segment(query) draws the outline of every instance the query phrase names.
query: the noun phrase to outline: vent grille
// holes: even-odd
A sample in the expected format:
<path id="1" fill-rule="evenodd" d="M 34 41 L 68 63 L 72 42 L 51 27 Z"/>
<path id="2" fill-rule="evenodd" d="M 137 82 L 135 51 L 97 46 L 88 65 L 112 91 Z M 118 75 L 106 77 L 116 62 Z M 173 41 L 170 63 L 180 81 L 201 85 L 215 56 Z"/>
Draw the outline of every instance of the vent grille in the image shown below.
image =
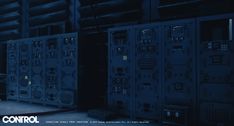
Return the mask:
<path id="1" fill-rule="evenodd" d="M 30 36 L 36 36 L 47 35 L 58 34 L 68 32 L 70 32 L 72 27 L 71 26 L 71 19 L 72 13 L 70 10 L 71 0 L 49 0 L 51 1 L 45 0 L 30 0 L 29 7 L 29 22 Z"/>
<path id="2" fill-rule="evenodd" d="M 16 39 L 16 38 L 20 37 L 20 19 L 20 3 L 16 0 L 1 0 L 0 3 L 0 41 L 12 39 Z"/>
<path id="3" fill-rule="evenodd" d="M 129 1 L 123 0 L 99 0 L 95 1 L 87 0 L 81 0 L 81 5 L 80 12 L 81 16 L 80 23 L 81 29 L 84 34 L 95 34 L 105 32 L 110 27 L 121 25 L 124 25 L 131 24 L 139 22 L 139 19 L 141 19 L 140 15 L 141 7 L 141 1 L 139 0 L 127 0 Z"/>

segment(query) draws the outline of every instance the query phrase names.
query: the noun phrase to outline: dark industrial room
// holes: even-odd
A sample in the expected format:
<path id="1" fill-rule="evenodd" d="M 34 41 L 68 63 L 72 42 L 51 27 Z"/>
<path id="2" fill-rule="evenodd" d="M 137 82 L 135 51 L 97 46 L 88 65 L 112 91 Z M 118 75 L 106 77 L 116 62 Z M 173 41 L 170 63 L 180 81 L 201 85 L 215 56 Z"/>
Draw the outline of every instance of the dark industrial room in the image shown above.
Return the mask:
<path id="1" fill-rule="evenodd" d="M 234 57 L 230 58 L 234 55 L 234 0 L 229 0 L 0 0 L 0 126 L 16 125 L 21 126 L 27 125 L 50 126 L 149 126 L 234 126 Z"/>

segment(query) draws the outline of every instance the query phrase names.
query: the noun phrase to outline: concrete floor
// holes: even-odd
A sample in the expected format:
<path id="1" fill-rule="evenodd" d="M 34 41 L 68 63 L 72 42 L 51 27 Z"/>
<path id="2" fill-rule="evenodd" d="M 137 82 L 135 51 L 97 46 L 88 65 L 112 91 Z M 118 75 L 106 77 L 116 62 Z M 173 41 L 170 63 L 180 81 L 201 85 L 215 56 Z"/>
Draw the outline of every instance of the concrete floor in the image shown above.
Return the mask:
<path id="1" fill-rule="evenodd" d="M 111 121 L 100 121 L 96 119 L 88 117 L 86 112 L 85 112 L 69 111 L 71 112 L 66 112 L 52 113 L 44 115 L 38 115 L 38 119 L 40 123 L 35 125 L 42 126 L 158 126 L 154 123 L 149 121 L 133 121 L 129 119 L 125 118 L 116 119 Z M 19 102 L 0 102 L 0 115 L 7 115 L 25 113 L 32 113 L 41 112 L 41 113 L 49 111 L 55 111 L 59 109 L 51 107 L 50 107 L 32 104 L 30 104 Z M 33 124 L 10 124 L 12 126 L 30 126 Z M 2 120 L 0 120 L 0 126 L 9 126 L 9 124 L 6 124 L 2 123 Z"/>
<path id="2" fill-rule="evenodd" d="M 3 115 L 15 115 L 25 113 L 25 114 L 29 113 L 27 114 L 34 113 L 38 113 L 51 112 L 60 110 L 61 109 L 50 106 L 45 106 L 37 104 L 31 104 L 23 102 L 9 101 L 1 101 L 0 104 L 0 116 Z"/>

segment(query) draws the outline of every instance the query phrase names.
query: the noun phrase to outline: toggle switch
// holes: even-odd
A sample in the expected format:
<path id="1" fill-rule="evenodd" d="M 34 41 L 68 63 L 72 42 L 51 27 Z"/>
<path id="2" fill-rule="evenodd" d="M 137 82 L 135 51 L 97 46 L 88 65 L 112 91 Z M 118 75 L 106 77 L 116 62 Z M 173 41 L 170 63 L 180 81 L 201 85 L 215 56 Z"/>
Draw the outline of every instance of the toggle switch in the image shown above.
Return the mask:
<path id="1" fill-rule="evenodd" d="M 176 116 L 178 119 L 179 115 L 179 112 L 176 112 L 175 114 L 175 118 Z"/>
<path id="2" fill-rule="evenodd" d="M 170 117 L 171 115 L 170 111 L 167 111 L 167 116 Z"/>

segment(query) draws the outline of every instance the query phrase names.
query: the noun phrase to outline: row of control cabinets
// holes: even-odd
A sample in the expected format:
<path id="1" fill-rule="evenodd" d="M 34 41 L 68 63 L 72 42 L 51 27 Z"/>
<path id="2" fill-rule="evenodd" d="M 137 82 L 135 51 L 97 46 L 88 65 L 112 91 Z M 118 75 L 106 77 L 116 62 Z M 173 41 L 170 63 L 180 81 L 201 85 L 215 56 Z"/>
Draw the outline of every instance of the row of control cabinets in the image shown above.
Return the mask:
<path id="1" fill-rule="evenodd" d="M 127 115 L 136 118 L 144 118 L 160 120 L 164 126 L 172 125 L 181 126 L 191 126 L 199 125 L 203 126 L 218 125 L 228 126 L 234 117 L 233 112 L 234 86 L 233 75 L 234 77 L 233 58 L 230 57 L 234 53 L 233 46 L 232 31 L 233 27 L 232 22 L 234 14 L 222 15 L 172 21 L 161 22 L 150 24 L 139 25 L 116 28 L 109 29 L 108 85 L 108 101 L 109 107 L 120 114 Z M 228 34 L 226 38 L 220 36 L 219 32 Z M 220 19 L 227 23 L 220 24 Z M 202 36 L 211 36 L 209 39 Z M 204 31 L 208 29 L 212 29 L 209 31 Z M 211 26 L 211 28 L 206 27 Z"/>
<path id="2" fill-rule="evenodd" d="M 77 90 L 77 64 L 78 60 L 77 49 L 77 33 L 71 33 L 67 34 L 63 34 L 52 36 L 33 38 L 23 39 L 11 41 L 7 42 L 7 75 L 8 73 L 7 82 L 7 99 L 12 100 L 22 101 L 52 105 L 60 107 L 72 107 L 76 104 Z"/>

